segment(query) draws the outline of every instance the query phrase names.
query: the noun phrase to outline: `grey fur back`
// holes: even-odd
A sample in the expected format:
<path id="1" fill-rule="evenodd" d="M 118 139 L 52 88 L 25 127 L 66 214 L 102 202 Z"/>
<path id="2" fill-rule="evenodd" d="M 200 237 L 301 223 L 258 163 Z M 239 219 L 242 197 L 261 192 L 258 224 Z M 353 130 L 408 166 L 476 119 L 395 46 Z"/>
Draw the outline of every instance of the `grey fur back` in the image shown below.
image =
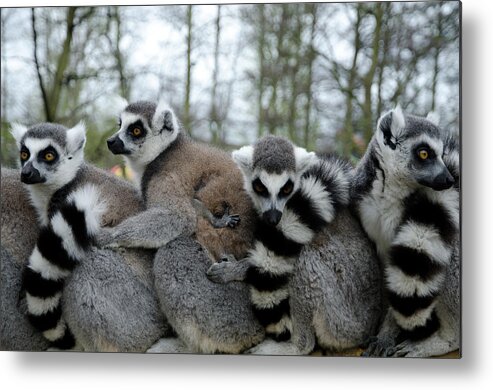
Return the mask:
<path id="1" fill-rule="evenodd" d="M 372 244 L 362 230 L 358 222 L 347 209 L 343 209 L 338 214 L 335 220 L 316 238 L 315 242 L 302 250 L 291 284 L 291 295 L 295 301 L 292 310 L 301 310 L 305 312 L 304 317 L 312 318 L 312 324 L 316 323 L 317 338 L 322 347 L 330 349 L 343 349 L 359 346 L 371 335 L 375 332 L 381 317 L 381 273 L 378 259 Z"/>
<path id="2" fill-rule="evenodd" d="M 263 330 L 254 317 L 250 307 L 248 291 L 245 285 L 237 282 L 224 285 L 215 284 L 205 277 L 207 270 L 212 263 L 209 255 L 197 241 L 190 237 L 183 237 L 175 240 L 158 250 L 154 262 L 155 286 L 160 299 L 161 308 L 180 338 L 185 341 L 191 350 L 201 353 L 215 353 L 218 346 L 222 352 L 233 353 L 239 353 L 257 343 L 263 338 Z"/>
<path id="3" fill-rule="evenodd" d="M 1 167 L 1 238 L 0 271 L 0 350 L 19 350 L 36 351 L 45 350 L 48 346 L 47 341 L 30 324 L 25 315 L 27 309 L 25 299 L 22 299 L 21 292 L 22 275 L 24 263 L 34 247 L 38 233 L 35 211 L 29 202 L 27 194 L 20 184 L 20 171 Z"/>

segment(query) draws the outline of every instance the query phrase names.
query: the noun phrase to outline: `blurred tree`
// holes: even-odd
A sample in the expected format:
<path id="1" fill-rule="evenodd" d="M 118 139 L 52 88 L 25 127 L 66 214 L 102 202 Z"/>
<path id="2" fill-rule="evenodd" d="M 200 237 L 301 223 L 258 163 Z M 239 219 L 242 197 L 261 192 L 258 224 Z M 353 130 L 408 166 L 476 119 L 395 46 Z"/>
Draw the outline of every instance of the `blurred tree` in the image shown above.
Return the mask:
<path id="1" fill-rule="evenodd" d="M 218 144 L 224 143 L 224 138 L 222 125 L 222 121 L 220 117 L 217 99 L 218 76 L 219 68 L 219 63 L 221 28 L 221 5 L 217 5 L 217 14 L 215 20 L 214 59 L 211 94 L 211 105 L 209 117 L 209 123 L 211 135 L 211 142 Z"/>
<path id="2" fill-rule="evenodd" d="M 2 164 L 13 164 L 15 148 L 7 130 L 12 119 L 28 124 L 52 119 L 70 127 L 83 118 L 88 126 L 87 158 L 97 164 L 106 167 L 121 161 L 106 152 L 105 139 L 116 127 L 111 96 L 117 94 L 129 100 L 167 98 L 186 128 L 194 138 L 230 149 L 269 133 L 284 135 L 299 145 L 318 150 L 335 150 L 356 162 L 364 151 L 380 114 L 399 102 L 407 112 L 424 115 L 430 110 L 438 110 L 445 126 L 457 130 L 459 123 L 459 6 L 450 2 L 375 2 L 346 4 L 332 3 L 220 5 L 187 5 L 156 7 L 60 7 L 1 10 L 1 55 L 2 61 L 1 138 Z"/>

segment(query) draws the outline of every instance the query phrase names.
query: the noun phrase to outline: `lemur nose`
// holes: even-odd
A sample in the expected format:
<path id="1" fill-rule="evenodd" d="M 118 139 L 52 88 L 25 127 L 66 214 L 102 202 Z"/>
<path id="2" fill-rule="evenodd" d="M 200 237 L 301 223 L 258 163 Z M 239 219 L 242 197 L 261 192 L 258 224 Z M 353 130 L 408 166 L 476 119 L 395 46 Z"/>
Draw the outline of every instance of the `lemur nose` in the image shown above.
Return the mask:
<path id="1" fill-rule="evenodd" d="M 279 212 L 281 211 L 275 209 L 271 209 L 263 213 L 263 219 L 269 224 L 273 226 L 276 226 L 280 221 L 282 216 L 282 212 Z"/>
<path id="2" fill-rule="evenodd" d="M 22 172 L 21 175 L 21 180 L 27 180 L 32 178 L 34 174 L 32 173 L 34 172 L 30 171 L 28 172 Z"/>
<path id="3" fill-rule="evenodd" d="M 114 144 L 116 140 L 113 138 L 109 138 L 107 141 L 107 146 L 109 147 L 113 145 L 114 145 Z"/>

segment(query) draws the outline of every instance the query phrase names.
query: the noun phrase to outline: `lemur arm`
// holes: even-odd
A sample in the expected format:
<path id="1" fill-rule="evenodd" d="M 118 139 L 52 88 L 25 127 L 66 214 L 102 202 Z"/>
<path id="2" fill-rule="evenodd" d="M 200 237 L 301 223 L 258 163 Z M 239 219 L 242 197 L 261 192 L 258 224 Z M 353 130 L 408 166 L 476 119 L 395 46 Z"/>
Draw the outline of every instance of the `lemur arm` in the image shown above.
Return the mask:
<path id="1" fill-rule="evenodd" d="M 223 261 L 219 263 L 213 263 L 207 271 L 207 275 L 210 280 L 216 283 L 225 284 L 234 281 L 242 281 L 246 279 L 247 273 L 249 269 L 252 265 L 251 261 L 248 257 L 240 260 L 230 261 Z"/>
<path id="2" fill-rule="evenodd" d="M 103 229 L 98 239 L 98 246 L 112 248 L 139 248 L 156 249 L 165 245 L 182 234 L 191 234 L 195 228 L 195 224 L 186 216 L 178 212 L 161 207 L 152 207 L 140 213 L 125 220 L 115 227 Z"/>
<path id="3" fill-rule="evenodd" d="M 229 214 L 229 209 L 226 209 L 224 213 L 221 217 L 217 217 L 212 214 L 210 210 L 207 209 L 203 202 L 196 198 L 192 199 L 192 203 L 198 215 L 203 217 L 215 228 L 223 228 L 228 227 L 233 228 L 239 224 L 240 220 L 240 216 L 237 214 Z"/>

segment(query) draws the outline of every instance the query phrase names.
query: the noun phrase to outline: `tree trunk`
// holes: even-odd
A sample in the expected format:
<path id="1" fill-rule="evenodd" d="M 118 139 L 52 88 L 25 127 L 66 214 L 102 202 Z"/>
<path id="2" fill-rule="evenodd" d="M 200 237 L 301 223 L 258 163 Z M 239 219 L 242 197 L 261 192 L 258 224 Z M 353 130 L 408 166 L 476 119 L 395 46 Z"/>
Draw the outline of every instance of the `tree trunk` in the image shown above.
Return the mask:
<path id="1" fill-rule="evenodd" d="M 379 59 L 380 44 L 381 38 L 381 30 L 383 18 L 384 4 L 382 3 L 376 3 L 373 14 L 375 21 L 375 28 L 373 32 L 372 46 L 371 63 L 370 67 L 363 79 L 363 83 L 365 95 L 363 106 L 362 125 L 363 132 L 365 143 L 368 143 L 373 134 L 373 110 L 372 88 Z"/>
<path id="2" fill-rule="evenodd" d="M 66 27 L 66 35 L 62 46 L 62 50 L 56 62 L 56 69 L 50 91 L 48 96 L 49 102 L 49 118 L 46 120 L 56 122 L 57 118 L 57 111 L 60 100 L 62 87 L 64 79 L 64 74 L 69 64 L 70 58 L 73 35 L 75 25 L 74 21 L 77 8 L 75 7 L 68 7 L 65 21 Z"/>
<path id="3" fill-rule="evenodd" d="M 35 10 L 33 7 L 31 10 L 31 24 L 33 36 L 33 55 L 36 71 L 37 76 L 42 98 L 44 115 L 47 122 L 52 122 L 53 118 L 51 117 L 51 113 L 47 90 L 41 73 L 41 68 L 38 57 L 38 37 L 36 23 L 36 15 Z"/>
<path id="4" fill-rule="evenodd" d="M 266 23 L 265 10 L 265 4 L 260 4 L 257 6 L 260 14 L 260 21 L 257 51 L 259 60 L 259 72 L 257 89 L 258 91 L 257 103 L 258 109 L 258 117 L 257 138 L 261 138 L 264 134 L 265 118 L 263 104 L 264 89 L 265 67 L 265 57 L 264 53 L 265 47 Z"/>
<path id="5" fill-rule="evenodd" d="M 185 128 L 189 130 L 192 136 L 190 112 L 191 85 L 191 75 L 192 63 L 191 59 L 192 49 L 192 21 L 193 23 L 192 14 L 192 5 L 188 5 L 187 8 L 186 16 L 187 34 L 186 38 L 187 48 L 187 55 L 186 78 L 185 91 L 184 114 L 183 123 Z"/>
<path id="6" fill-rule="evenodd" d="M 130 98 L 130 87 L 128 77 L 126 73 L 124 56 L 121 50 L 121 46 L 120 46 L 122 35 L 121 25 L 122 25 L 119 7 L 114 7 L 114 12 L 113 16 L 115 25 L 116 32 L 114 53 L 119 82 L 120 95 L 128 101 Z"/>
<path id="7" fill-rule="evenodd" d="M 353 125 L 353 101 L 354 97 L 353 92 L 354 91 L 357 73 L 357 62 L 360 50 L 362 49 L 362 45 L 360 31 L 360 27 L 364 12 L 362 4 L 358 4 L 356 8 L 357 15 L 354 27 L 354 45 L 353 43 L 354 50 L 351 67 L 348 80 L 346 96 L 346 109 L 344 121 L 343 134 L 342 139 L 343 143 L 342 147 L 343 155 L 348 156 L 352 154 L 354 148 L 353 145 L 353 136 L 354 132 Z"/>
<path id="8" fill-rule="evenodd" d="M 221 34 L 221 5 L 217 5 L 217 13 L 215 21 L 215 34 L 214 57 L 214 65 L 212 79 L 211 104 L 210 115 L 210 130 L 212 138 L 212 143 L 216 144 L 220 144 L 223 140 L 221 134 L 221 125 L 218 111 L 217 102 L 217 86 L 218 82 L 219 62 L 220 32 Z"/>
<path id="9" fill-rule="evenodd" d="M 306 84 L 307 86 L 306 91 L 306 95 L 307 99 L 305 107 L 305 119 L 303 135 L 303 145 L 305 148 L 309 148 L 311 139 L 316 139 L 316 134 L 310 134 L 314 131 L 311 127 L 311 114 L 312 94 L 313 72 L 313 65 L 315 60 L 316 54 L 314 47 L 314 43 L 317 21 L 317 14 L 318 8 L 316 4 L 307 5 L 308 9 L 312 16 L 312 20 L 310 32 L 310 41 L 308 51 L 308 72 Z"/>
<path id="10" fill-rule="evenodd" d="M 434 66 L 433 71 L 431 91 L 431 104 L 430 111 L 434 111 L 436 108 L 436 99 L 437 89 L 439 70 L 439 59 L 442 39 L 443 29 L 443 18 L 441 10 L 441 5 L 438 5 L 437 26 L 437 32 L 434 40 L 435 45 L 434 49 L 433 62 Z"/>

